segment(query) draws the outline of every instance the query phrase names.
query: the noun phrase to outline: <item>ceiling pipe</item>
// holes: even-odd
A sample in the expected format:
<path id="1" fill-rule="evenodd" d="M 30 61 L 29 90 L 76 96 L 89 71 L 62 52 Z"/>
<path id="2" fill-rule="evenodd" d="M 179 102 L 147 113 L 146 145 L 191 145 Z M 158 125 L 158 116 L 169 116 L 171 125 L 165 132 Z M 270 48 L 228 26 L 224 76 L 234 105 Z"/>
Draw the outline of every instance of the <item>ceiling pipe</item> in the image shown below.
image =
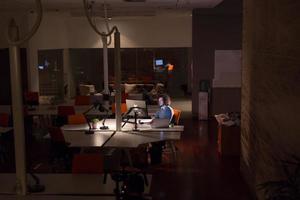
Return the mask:
<path id="1" fill-rule="evenodd" d="M 17 25 L 14 19 L 10 21 L 7 32 L 7 40 L 9 45 L 10 65 L 11 86 L 13 119 L 14 135 L 15 154 L 16 176 L 16 187 L 15 187 L 17 195 L 26 195 L 27 191 L 26 168 L 26 158 L 25 151 L 26 153 L 25 139 L 24 128 L 23 97 L 21 75 L 20 58 L 19 54 L 20 50 L 19 46 L 30 39 L 36 32 L 40 26 L 43 14 L 41 0 L 36 0 L 37 14 L 37 18 L 35 23 L 30 32 L 21 39 L 19 37 L 19 30 Z"/>
<path id="2" fill-rule="evenodd" d="M 109 92 L 108 87 L 108 69 L 107 54 L 107 44 L 108 46 L 111 40 L 107 42 L 107 37 L 111 37 L 112 33 L 114 33 L 115 47 L 114 46 L 115 52 L 115 86 L 116 94 L 115 92 L 116 113 L 116 129 L 117 131 L 121 131 L 121 70 L 120 49 L 120 34 L 117 27 L 113 26 L 109 31 L 108 19 L 107 18 L 107 12 L 105 15 L 106 21 L 107 33 L 101 32 L 98 30 L 95 23 L 93 23 L 92 17 L 89 11 L 89 6 L 87 0 L 83 0 L 85 14 L 87 18 L 89 23 L 96 33 L 101 36 L 101 37 L 103 44 L 103 48 L 106 48 L 103 52 L 105 54 L 106 58 L 103 59 L 104 63 L 104 88 L 104 92 Z M 106 6 L 105 9 L 106 11 Z"/>

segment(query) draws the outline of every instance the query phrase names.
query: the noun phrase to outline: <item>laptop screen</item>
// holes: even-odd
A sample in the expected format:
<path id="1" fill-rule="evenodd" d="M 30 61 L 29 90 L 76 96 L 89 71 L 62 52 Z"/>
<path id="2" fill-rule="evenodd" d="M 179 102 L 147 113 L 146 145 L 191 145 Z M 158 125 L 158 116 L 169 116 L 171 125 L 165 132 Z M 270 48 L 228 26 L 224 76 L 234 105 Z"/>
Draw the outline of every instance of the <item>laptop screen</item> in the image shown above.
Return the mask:
<path id="1" fill-rule="evenodd" d="M 126 104 L 128 112 L 132 107 L 138 107 L 143 109 L 140 109 L 136 110 L 138 113 L 138 117 L 148 117 L 148 114 L 146 102 L 142 100 L 132 100 L 126 99 Z M 130 111 L 132 112 L 128 113 L 129 116 L 134 116 L 134 111 Z"/>

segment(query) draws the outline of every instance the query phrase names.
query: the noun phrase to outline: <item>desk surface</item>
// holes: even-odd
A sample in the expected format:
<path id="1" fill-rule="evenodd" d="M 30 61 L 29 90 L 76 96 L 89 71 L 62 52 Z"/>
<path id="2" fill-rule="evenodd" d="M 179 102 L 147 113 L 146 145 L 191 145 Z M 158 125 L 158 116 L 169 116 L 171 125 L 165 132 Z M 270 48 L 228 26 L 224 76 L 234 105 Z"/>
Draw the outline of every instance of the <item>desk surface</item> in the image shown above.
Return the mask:
<path id="1" fill-rule="evenodd" d="M 122 148 L 136 148 L 140 145 L 159 141 L 166 140 L 166 137 L 163 136 L 159 137 L 159 134 L 153 135 L 153 136 L 145 134 L 146 135 L 126 132 L 117 132 L 113 135 L 112 136 L 113 132 L 110 131 L 106 132 L 96 132 L 93 134 L 86 134 L 82 131 L 65 131 L 63 132 L 65 140 L 65 141 L 70 143 L 70 147 L 99 147 Z M 178 136 L 177 134 L 176 137 Z"/>
<path id="2" fill-rule="evenodd" d="M 126 124 L 122 131 L 116 133 L 112 136 L 115 125 L 115 119 L 107 119 L 106 125 L 111 128 L 107 130 L 98 130 L 93 134 L 86 134 L 83 132 L 89 129 L 88 124 L 72 125 L 66 125 L 62 127 L 63 132 L 66 142 L 69 142 L 71 147 L 108 147 L 131 148 L 135 148 L 142 144 L 145 144 L 153 142 L 168 140 L 179 140 L 181 137 L 181 133 L 183 130 L 183 126 L 177 126 L 170 128 L 157 128 L 153 129 L 145 126 L 149 126 L 144 124 L 140 125 L 139 130 L 141 131 L 132 131 L 134 124 Z"/>
<path id="3" fill-rule="evenodd" d="M 11 127 L 0 127 L 0 134 L 3 133 L 9 132 L 10 131 L 14 129 Z"/>
<path id="4" fill-rule="evenodd" d="M 102 195 L 109 194 L 113 194 L 113 190 L 115 187 L 115 183 L 108 174 L 106 184 L 103 184 L 103 179 L 104 175 L 100 174 L 35 174 L 39 177 L 41 184 L 45 185 L 46 188 L 44 192 L 40 193 L 36 193 L 42 195 L 49 194 L 54 195 L 54 194 L 58 195 L 75 194 L 73 195 L 96 194 Z M 16 178 L 15 174 L 0 174 L 0 194 L 14 194 L 15 192 L 14 190 Z M 149 186 L 145 186 L 145 194 L 149 194 L 150 189 L 151 185 L 152 176 L 147 174 L 148 183 L 149 181 Z M 33 182 L 32 178 L 28 175 L 28 181 Z"/>
<path id="5" fill-rule="evenodd" d="M 31 115 L 57 115 L 57 108 L 59 105 L 39 105 L 34 107 L 34 110 L 28 110 L 28 114 Z M 77 114 L 81 114 L 87 111 L 93 105 L 83 105 L 79 106 L 69 105 L 62 105 L 65 106 L 74 106 L 75 112 Z M 104 115 L 107 113 L 103 112 L 100 112 L 100 111 L 96 109 L 93 109 L 86 113 L 86 115 Z"/>
<path id="6" fill-rule="evenodd" d="M 177 125 L 173 127 L 165 128 L 153 128 L 148 124 L 138 124 L 138 127 L 139 131 L 144 132 L 162 132 L 160 131 L 167 132 L 183 132 L 184 130 L 184 126 Z M 88 130 L 89 128 L 87 124 L 80 124 L 78 125 L 64 125 L 62 128 L 62 130 L 82 130 L 80 131 Z M 105 121 L 105 125 L 109 127 L 108 131 L 109 130 L 113 131 L 116 130 L 116 120 L 114 119 L 108 119 Z M 134 124 L 128 123 L 122 128 L 122 131 L 132 131 L 134 127 Z M 102 126 L 102 121 L 100 123 Z"/>

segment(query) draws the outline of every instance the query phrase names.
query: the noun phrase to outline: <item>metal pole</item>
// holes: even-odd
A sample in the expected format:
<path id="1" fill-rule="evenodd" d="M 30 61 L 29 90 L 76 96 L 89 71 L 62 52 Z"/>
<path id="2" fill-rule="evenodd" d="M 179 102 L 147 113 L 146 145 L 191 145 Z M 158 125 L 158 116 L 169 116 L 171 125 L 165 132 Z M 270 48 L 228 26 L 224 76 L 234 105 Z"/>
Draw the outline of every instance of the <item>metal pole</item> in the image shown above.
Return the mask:
<path id="1" fill-rule="evenodd" d="M 26 195 L 27 186 L 26 177 L 26 164 L 25 145 L 24 122 L 23 106 L 23 102 L 21 78 L 20 57 L 19 52 L 20 50 L 17 44 L 10 44 L 9 48 L 10 58 L 10 69 L 11 83 L 12 105 L 13 116 L 14 136 L 15 153 L 16 175 L 16 193 L 20 195 Z M 9 28 L 9 32 L 10 38 L 14 41 L 18 41 L 19 36 L 18 32 L 18 28 L 13 20 L 10 22 Z"/>
<path id="2" fill-rule="evenodd" d="M 121 116 L 121 66 L 120 47 L 120 35 L 119 31 L 116 31 L 114 34 L 114 38 L 115 52 L 114 50 L 115 58 L 115 70 L 114 68 L 115 74 L 115 85 L 116 91 L 115 95 L 116 111 L 116 131 L 121 131 L 121 125 L 122 121 Z"/>
<path id="3" fill-rule="evenodd" d="M 102 36 L 103 50 L 103 70 L 104 80 L 103 78 L 104 82 L 104 88 L 103 93 L 105 94 L 109 94 L 108 72 L 108 53 L 107 38 L 106 36 Z"/>

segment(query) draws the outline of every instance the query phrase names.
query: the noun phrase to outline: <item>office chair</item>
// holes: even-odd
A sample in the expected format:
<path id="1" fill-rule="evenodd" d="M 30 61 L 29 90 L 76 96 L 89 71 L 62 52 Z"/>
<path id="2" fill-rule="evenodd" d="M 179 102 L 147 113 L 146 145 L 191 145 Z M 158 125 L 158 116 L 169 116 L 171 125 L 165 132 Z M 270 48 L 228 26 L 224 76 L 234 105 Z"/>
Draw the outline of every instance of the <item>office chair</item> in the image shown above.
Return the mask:
<path id="1" fill-rule="evenodd" d="M 90 105 L 91 103 L 91 97 L 89 96 L 76 96 L 75 99 L 75 105 Z"/>
<path id="2" fill-rule="evenodd" d="M 87 122 L 86 117 L 82 114 L 77 114 L 73 115 L 69 115 L 68 118 L 68 124 L 76 125 L 77 124 L 86 124 Z"/>
<path id="3" fill-rule="evenodd" d="M 61 126 L 67 123 L 68 121 L 68 116 L 71 115 L 75 115 L 75 110 L 74 106 L 58 106 L 57 109 L 57 115 L 56 122 L 56 126 Z"/>
<path id="4" fill-rule="evenodd" d="M 72 153 L 68 146 L 69 146 L 69 143 L 66 142 L 62 132 L 60 128 L 58 127 L 49 127 L 48 130 L 50 135 L 51 143 L 51 154 L 50 163 L 53 164 L 61 164 L 60 161 L 63 161 L 63 163 L 62 163 L 65 169 L 70 169 L 71 163 Z M 56 170 L 54 169 L 53 169 L 54 171 Z"/>
<path id="5" fill-rule="evenodd" d="M 4 127 L 8 127 L 9 125 L 9 115 L 5 113 L 0 113 L 0 126 Z"/>
<path id="6" fill-rule="evenodd" d="M 172 120 L 175 125 L 179 125 L 179 122 L 181 114 L 182 111 L 177 109 L 173 109 L 174 112 Z"/>

